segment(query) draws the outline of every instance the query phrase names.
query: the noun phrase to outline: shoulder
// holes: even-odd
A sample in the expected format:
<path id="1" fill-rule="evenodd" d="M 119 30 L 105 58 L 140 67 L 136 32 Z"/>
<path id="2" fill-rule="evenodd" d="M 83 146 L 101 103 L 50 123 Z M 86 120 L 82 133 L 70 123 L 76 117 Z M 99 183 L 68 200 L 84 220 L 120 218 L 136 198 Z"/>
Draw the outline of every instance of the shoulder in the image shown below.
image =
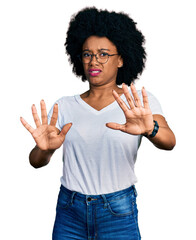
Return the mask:
<path id="1" fill-rule="evenodd" d="M 159 101 L 155 96 L 155 95 L 148 91 L 146 91 L 147 93 L 149 105 L 151 110 L 154 116 L 154 114 L 156 114 L 164 116 L 163 111 L 161 105 Z M 141 102 L 143 102 L 142 91 L 140 90 L 137 91 L 139 98 L 140 96 Z"/>
<path id="2" fill-rule="evenodd" d="M 55 101 L 51 108 L 49 112 L 49 115 L 52 115 L 54 105 L 57 104 L 58 104 L 58 111 L 61 115 L 63 113 L 66 108 L 66 110 L 70 108 L 71 108 L 72 104 L 73 106 L 72 102 L 73 103 L 75 98 L 74 97 L 76 96 L 64 96 Z"/>
<path id="3" fill-rule="evenodd" d="M 151 100 L 156 99 L 157 101 L 157 99 L 154 94 L 153 94 L 150 92 L 146 90 L 148 98 Z M 142 90 L 137 90 L 137 93 L 141 100 L 143 99 L 142 94 Z M 131 89 L 129 89 L 129 92 L 133 98 L 133 95 L 131 91 Z"/>
<path id="4" fill-rule="evenodd" d="M 153 103 L 154 102 L 159 103 L 159 101 L 155 95 L 150 92 L 146 90 L 146 91 L 148 98 L 149 103 Z M 143 100 L 142 91 L 143 90 L 137 90 L 138 96 L 140 97 L 141 101 Z"/>
<path id="5" fill-rule="evenodd" d="M 148 98 L 156 98 L 155 95 L 150 92 L 146 90 L 146 92 L 148 96 Z M 137 92 L 140 98 L 142 98 L 142 90 L 137 90 Z"/>
<path id="6" fill-rule="evenodd" d="M 60 98 L 54 103 L 57 103 L 59 106 L 66 105 L 74 101 L 74 97 L 76 96 L 64 96 Z"/>

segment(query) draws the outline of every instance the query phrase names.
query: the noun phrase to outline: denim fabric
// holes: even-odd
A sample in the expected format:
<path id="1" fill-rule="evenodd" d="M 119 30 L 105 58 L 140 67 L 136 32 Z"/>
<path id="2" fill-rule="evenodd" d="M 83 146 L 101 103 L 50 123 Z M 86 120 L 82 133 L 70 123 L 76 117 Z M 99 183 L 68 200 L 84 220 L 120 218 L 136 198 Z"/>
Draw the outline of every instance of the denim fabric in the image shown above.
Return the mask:
<path id="1" fill-rule="evenodd" d="M 137 193 L 134 185 L 124 190 L 108 194 L 100 195 L 84 195 L 80 193 L 71 191 L 61 185 L 60 191 L 59 193 L 56 211 L 56 217 L 53 232 L 53 240 L 72 240 L 70 239 L 86 240 L 140 240 L 141 238 L 138 225 L 138 213 L 136 201 Z"/>

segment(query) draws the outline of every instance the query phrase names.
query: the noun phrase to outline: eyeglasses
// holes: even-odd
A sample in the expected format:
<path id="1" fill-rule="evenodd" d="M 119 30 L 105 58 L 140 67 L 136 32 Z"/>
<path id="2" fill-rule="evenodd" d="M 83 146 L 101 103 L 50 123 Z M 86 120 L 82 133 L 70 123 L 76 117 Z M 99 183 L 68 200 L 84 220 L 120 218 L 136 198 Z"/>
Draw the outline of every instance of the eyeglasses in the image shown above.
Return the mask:
<path id="1" fill-rule="evenodd" d="M 81 61 L 85 64 L 87 64 L 91 62 L 93 58 L 93 56 L 95 56 L 97 61 L 98 62 L 102 64 L 105 64 L 108 60 L 110 56 L 118 55 L 120 54 L 110 54 L 103 52 L 98 53 L 96 54 L 92 54 L 88 52 L 83 52 L 81 56 Z"/>

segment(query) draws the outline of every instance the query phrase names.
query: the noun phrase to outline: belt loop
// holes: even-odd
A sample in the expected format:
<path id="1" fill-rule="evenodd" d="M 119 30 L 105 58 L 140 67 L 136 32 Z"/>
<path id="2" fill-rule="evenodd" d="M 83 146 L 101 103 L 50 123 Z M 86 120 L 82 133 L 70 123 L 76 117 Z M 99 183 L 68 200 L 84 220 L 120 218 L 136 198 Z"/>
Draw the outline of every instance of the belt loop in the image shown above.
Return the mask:
<path id="1" fill-rule="evenodd" d="M 104 201 L 104 209 L 107 208 L 108 204 L 107 200 L 105 196 L 106 195 L 101 195 Z"/>
<path id="2" fill-rule="evenodd" d="M 71 198 L 71 206 L 73 204 L 73 200 L 74 196 L 76 193 L 77 192 L 73 192 Z"/>
<path id="3" fill-rule="evenodd" d="M 132 185 L 135 195 L 136 198 L 137 196 L 138 195 L 134 184 L 133 187 Z"/>

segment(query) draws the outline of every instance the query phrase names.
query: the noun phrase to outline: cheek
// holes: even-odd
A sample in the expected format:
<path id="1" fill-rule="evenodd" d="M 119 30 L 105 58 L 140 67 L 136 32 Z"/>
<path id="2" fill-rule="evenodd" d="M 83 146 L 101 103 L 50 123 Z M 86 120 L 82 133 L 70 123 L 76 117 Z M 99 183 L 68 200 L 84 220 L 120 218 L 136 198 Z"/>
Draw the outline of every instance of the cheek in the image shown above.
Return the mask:
<path id="1" fill-rule="evenodd" d="M 114 69 L 118 69 L 118 68 L 120 64 L 120 59 L 116 58 L 114 60 L 115 55 L 112 60 L 111 58 L 112 61 L 110 63 L 112 68 Z"/>
<path id="2" fill-rule="evenodd" d="M 108 71 L 112 74 L 113 73 L 119 72 L 118 71 L 118 63 L 115 61 L 111 62 L 109 65 L 108 63 L 107 70 Z"/>

